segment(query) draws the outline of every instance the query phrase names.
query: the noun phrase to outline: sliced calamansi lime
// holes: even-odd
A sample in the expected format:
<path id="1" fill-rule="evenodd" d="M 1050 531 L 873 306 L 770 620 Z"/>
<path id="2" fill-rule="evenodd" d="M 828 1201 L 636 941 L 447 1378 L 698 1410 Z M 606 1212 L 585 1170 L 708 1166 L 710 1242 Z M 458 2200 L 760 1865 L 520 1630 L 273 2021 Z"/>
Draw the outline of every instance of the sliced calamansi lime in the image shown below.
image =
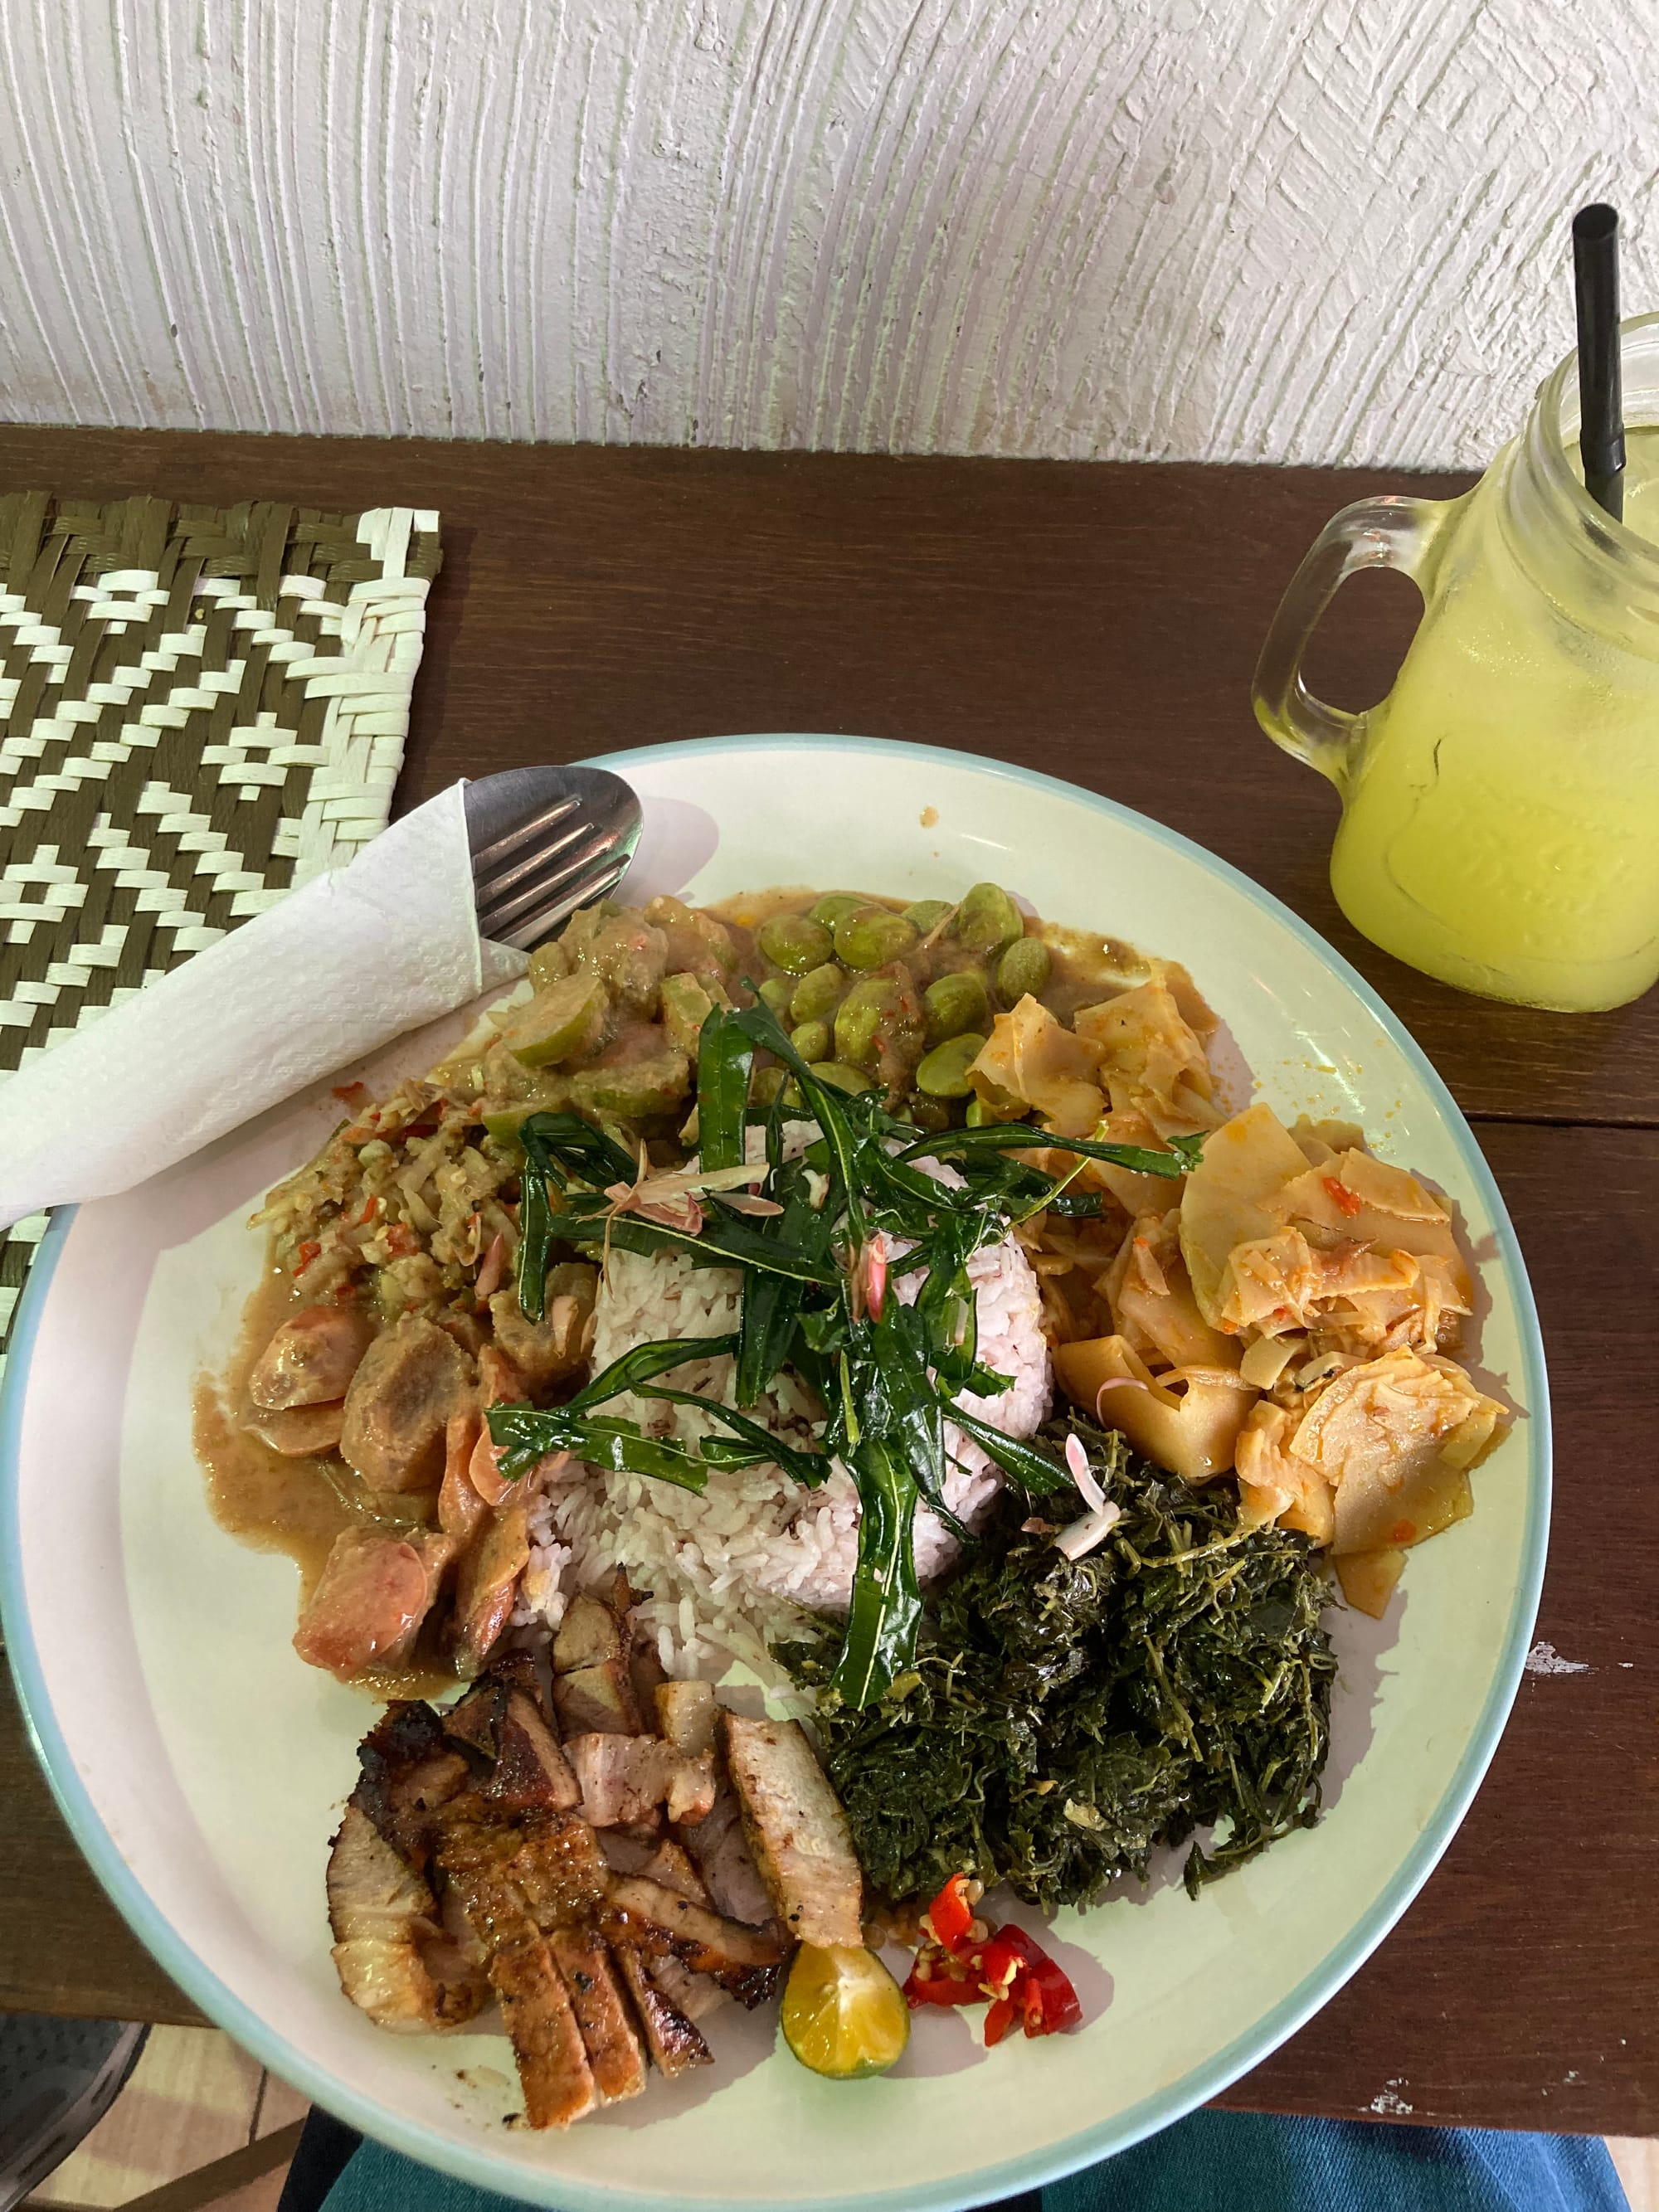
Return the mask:
<path id="1" fill-rule="evenodd" d="M 858 2080 L 888 2070 L 905 2051 L 909 2034 L 908 2007 L 899 1986 L 878 1956 L 865 1948 L 801 1946 L 790 1971 L 781 2008 L 782 2033 L 793 2056 L 812 2071 L 832 2080 Z"/>

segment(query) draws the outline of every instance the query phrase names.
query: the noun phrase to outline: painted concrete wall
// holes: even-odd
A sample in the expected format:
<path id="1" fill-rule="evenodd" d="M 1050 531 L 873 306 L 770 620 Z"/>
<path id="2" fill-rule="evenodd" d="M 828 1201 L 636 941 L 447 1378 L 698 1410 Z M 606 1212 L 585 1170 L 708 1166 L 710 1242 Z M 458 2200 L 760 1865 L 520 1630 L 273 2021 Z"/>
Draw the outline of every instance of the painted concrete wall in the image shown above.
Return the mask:
<path id="1" fill-rule="evenodd" d="M 1465 464 L 1486 458 L 1571 336 L 1564 222 L 1583 198 L 1614 196 L 1630 219 L 1626 307 L 1659 307 L 1659 0 L 0 0 L 0 414 L 15 419 L 282 430 L 1036 454 Z"/>

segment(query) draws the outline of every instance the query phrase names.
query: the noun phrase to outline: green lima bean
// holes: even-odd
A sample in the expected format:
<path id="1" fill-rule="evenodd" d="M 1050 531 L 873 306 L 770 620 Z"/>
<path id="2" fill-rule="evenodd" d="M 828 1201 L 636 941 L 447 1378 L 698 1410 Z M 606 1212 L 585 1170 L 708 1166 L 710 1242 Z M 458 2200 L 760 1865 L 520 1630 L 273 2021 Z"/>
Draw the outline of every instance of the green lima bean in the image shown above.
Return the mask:
<path id="1" fill-rule="evenodd" d="M 1009 894 L 996 884 L 986 882 L 973 885 L 959 904 L 952 928 L 958 939 L 969 949 L 986 956 L 995 956 L 1024 934 L 1024 921 L 1020 911 Z"/>
<path id="2" fill-rule="evenodd" d="M 923 1058 L 915 1074 L 917 1091 L 934 1098 L 957 1098 L 969 1097 L 973 1090 L 967 1071 L 988 1042 L 985 1037 L 971 1031 L 958 1035 L 933 1049 Z"/>
<path id="3" fill-rule="evenodd" d="M 848 969 L 870 971 L 902 957 L 919 942 L 915 927 L 901 915 L 872 905 L 840 917 L 834 927 L 834 943 L 836 956 Z"/>
<path id="4" fill-rule="evenodd" d="M 830 930 L 805 916 L 786 913 L 769 919 L 757 931 L 757 947 L 769 962 L 794 976 L 803 976 L 829 959 L 834 946 Z"/>
<path id="5" fill-rule="evenodd" d="M 833 1012 L 847 988 L 848 976 L 836 962 L 829 961 L 802 977 L 794 988 L 788 1005 L 789 1019 L 795 1024 L 827 1018 Z"/>
<path id="6" fill-rule="evenodd" d="M 953 910 L 951 902 L 937 899 L 917 902 L 903 909 L 903 918 L 911 923 L 921 937 L 926 937 Z"/>
<path id="7" fill-rule="evenodd" d="M 790 1043 L 799 1057 L 809 1063 L 829 1060 L 830 1055 L 832 1037 L 830 1025 L 821 1018 L 802 1023 L 791 1032 Z"/>
<path id="8" fill-rule="evenodd" d="M 896 1015 L 899 1004 L 898 985 L 889 978 L 866 977 L 854 983 L 836 1013 L 834 1029 L 836 1058 L 857 1067 L 873 1068 L 879 1054 L 879 1036 L 883 1023 Z"/>
<path id="9" fill-rule="evenodd" d="M 985 978 L 977 969 L 965 969 L 942 975 L 928 987 L 923 996 L 927 1042 L 931 1048 L 967 1030 L 988 1030 L 990 1018 L 990 997 Z"/>
<path id="10" fill-rule="evenodd" d="M 1048 948 L 1039 937 L 1022 936 L 1004 951 L 997 969 L 997 989 L 1005 1004 L 1012 1006 L 1025 995 L 1039 996 L 1048 982 L 1052 961 Z"/>
<path id="11" fill-rule="evenodd" d="M 843 915 L 860 910 L 870 903 L 867 897 L 856 894 L 836 892 L 821 896 L 808 910 L 808 918 L 823 927 L 832 929 Z"/>

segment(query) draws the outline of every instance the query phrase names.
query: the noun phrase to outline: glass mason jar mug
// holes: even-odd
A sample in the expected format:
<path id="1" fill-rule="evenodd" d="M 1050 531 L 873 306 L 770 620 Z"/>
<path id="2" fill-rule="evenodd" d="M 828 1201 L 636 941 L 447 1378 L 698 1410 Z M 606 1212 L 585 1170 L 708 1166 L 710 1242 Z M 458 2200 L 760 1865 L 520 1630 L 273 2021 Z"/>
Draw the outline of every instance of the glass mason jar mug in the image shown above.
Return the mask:
<path id="1" fill-rule="evenodd" d="M 1256 672 L 1253 703 L 1264 730 L 1283 748 L 1331 778 L 1344 802 L 1331 862 L 1332 889 L 1348 919 L 1375 943 L 1419 969 L 1476 994 L 1548 1008 L 1603 1010 L 1637 998 L 1659 978 L 1659 315 L 1626 323 L 1622 334 L 1628 453 L 1622 526 L 1591 501 L 1577 467 L 1576 357 L 1570 355 L 1542 385 L 1524 428 L 1469 494 L 1450 502 L 1388 496 L 1357 502 L 1333 518 L 1303 562 L 1275 617 Z M 1389 695 L 1368 713 L 1350 715 L 1315 699 L 1302 683 L 1301 663 L 1310 636 L 1342 580 L 1372 566 L 1401 568 L 1420 588 L 1425 611 Z"/>

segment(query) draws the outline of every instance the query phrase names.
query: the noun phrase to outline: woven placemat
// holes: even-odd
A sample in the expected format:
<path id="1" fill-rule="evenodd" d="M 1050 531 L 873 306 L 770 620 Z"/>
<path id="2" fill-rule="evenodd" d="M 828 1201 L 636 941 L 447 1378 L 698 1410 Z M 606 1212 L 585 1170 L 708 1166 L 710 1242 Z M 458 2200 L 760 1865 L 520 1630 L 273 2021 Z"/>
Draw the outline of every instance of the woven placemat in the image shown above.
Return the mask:
<path id="1" fill-rule="evenodd" d="M 441 560 L 436 514 L 403 507 L 340 517 L 265 501 L 216 508 L 138 497 L 103 506 L 21 492 L 0 497 L 0 1079 L 312 877 L 347 860 L 387 821 L 423 639 L 426 597 Z M 0 1235 L 0 1365 L 21 1287 L 46 1220 L 40 1214 Z"/>

